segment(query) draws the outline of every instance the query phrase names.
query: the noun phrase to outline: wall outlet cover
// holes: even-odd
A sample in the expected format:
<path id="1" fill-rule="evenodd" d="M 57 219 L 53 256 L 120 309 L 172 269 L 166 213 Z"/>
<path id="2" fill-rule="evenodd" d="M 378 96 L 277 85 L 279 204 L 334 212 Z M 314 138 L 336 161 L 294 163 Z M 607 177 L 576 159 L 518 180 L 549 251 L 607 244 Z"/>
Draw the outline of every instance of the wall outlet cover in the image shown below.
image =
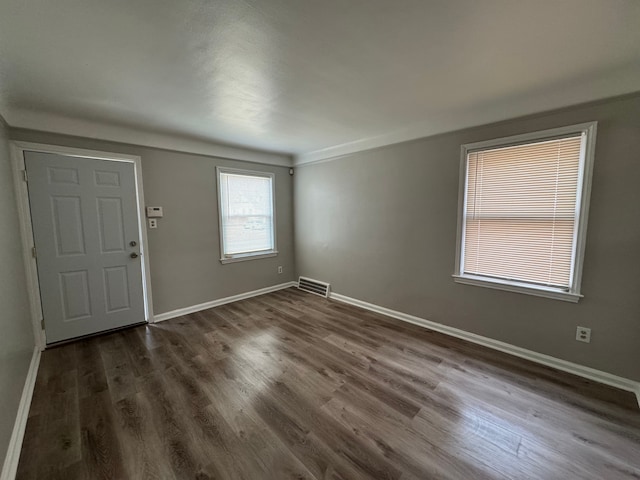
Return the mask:
<path id="1" fill-rule="evenodd" d="M 576 340 L 581 342 L 590 343 L 591 332 L 590 328 L 578 326 L 576 330 Z"/>

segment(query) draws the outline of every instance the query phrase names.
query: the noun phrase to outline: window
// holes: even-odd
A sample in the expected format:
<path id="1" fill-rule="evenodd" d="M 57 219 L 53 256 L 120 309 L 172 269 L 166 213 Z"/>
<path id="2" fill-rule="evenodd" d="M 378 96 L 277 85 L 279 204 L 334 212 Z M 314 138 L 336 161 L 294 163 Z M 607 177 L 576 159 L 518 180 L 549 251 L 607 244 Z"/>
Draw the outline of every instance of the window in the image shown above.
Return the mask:
<path id="1" fill-rule="evenodd" d="M 275 229 L 274 186 L 274 174 L 240 170 L 217 167 L 221 248 L 221 263 L 227 263 L 244 260 L 268 257 L 277 255 Z"/>
<path id="2" fill-rule="evenodd" d="M 580 287 L 596 129 L 596 122 L 578 125 L 462 146 L 460 202 L 455 281 L 463 283 L 577 302 L 581 296 Z"/>

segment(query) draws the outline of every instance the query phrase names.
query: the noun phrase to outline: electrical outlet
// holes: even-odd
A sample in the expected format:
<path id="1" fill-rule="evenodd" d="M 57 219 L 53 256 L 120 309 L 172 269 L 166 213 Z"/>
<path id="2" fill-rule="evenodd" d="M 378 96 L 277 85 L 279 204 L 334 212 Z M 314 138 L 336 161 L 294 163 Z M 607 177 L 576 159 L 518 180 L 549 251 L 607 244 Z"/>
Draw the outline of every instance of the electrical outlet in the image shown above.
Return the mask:
<path id="1" fill-rule="evenodd" d="M 157 227 L 157 219 L 155 218 L 149 218 L 148 220 L 148 224 L 150 229 L 156 229 Z"/>
<path id="2" fill-rule="evenodd" d="M 283 272 L 283 268 L 282 266 L 278 266 L 277 270 L 278 274 L 282 274 Z"/>
<path id="3" fill-rule="evenodd" d="M 578 326 L 576 332 L 576 340 L 581 342 L 590 343 L 591 333 L 591 329 L 589 328 Z"/>

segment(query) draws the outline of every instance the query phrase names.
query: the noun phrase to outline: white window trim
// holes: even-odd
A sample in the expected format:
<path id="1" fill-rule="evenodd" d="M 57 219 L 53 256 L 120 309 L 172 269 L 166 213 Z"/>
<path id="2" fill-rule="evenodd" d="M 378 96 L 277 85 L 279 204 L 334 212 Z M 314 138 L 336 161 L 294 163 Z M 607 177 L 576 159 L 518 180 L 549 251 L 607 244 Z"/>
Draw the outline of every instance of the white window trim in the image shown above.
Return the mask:
<path id="1" fill-rule="evenodd" d="M 219 234 L 220 238 L 220 262 L 223 264 L 274 257 L 278 255 L 277 242 L 276 202 L 275 197 L 276 192 L 275 187 L 275 174 L 268 172 L 256 171 L 223 167 L 216 167 L 218 206 Z M 273 238 L 273 249 L 242 253 L 226 256 L 225 251 L 222 214 L 222 203 L 220 183 L 221 173 L 226 173 L 270 178 L 272 191 L 271 197 L 272 203 L 272 218 L 273 226 L 272 230 Z"/>
<path id="2" fill-rule="evenodd" d="M 459 189 L 459 200 L 456 251 L 454 281 L 458 283 L 485 287 L 561 300 L 576 303 L 583 297 L 580 293 L 585 249 L 588 217 L 591 189 L 597 127 L 597 121 L 585 123 L 485 141 L 461 145 Z M 585 134 L 578 181 L 579 194 L 576 202 L 577 220 L 574 233 L 575 243 L 572 265 L 572 273 L 569 290 L 531 284 L 526 282 L 521 282 L 468 274 L 463 273 L 464 259 L 465 222 L 464 213 L 466 204 L 467 158 L 468 153 L 493 147 L 504 147 L 568 136 L 575 134 Z"/>

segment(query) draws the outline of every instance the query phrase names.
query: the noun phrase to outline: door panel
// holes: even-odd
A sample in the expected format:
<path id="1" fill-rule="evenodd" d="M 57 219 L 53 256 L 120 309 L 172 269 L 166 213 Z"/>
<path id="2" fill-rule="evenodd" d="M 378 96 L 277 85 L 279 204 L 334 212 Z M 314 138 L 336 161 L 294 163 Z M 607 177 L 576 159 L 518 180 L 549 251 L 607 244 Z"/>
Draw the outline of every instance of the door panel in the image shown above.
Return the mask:
<path id="1" fill-rule="evenodd" d="M 79 179 L 78 170 L 74 168 L 50 167 L 48 168 L 49 180 L 49 184 L 79 184 Z"/>
<path id="2" fill-rule="evenodd" d="M 127 267 L 119 266 L 114 267 L 108 267 L 104 269 L 105 294 L 106 302 L 106 308 L 107 312 L 112 312 L 124 310 L 130 308 L 129 293 L 126 287 L 129 284 L 128 279 Z"/>
<path id="3" fill-rule="evenodd" d="M 62 319 L 64 322 L 82 319 L 90 318 L 92 313 L 89 292 L 88 271 L 85 270 L 70 272 L 63 272 L 59 274 L 59 281 L 63 315 Z"/>
<path id="4" fill-rule="evenodd" d="M 136 196 L 134 163 L 91 159 L 25 151 L 25 163 L 29 180 L 28 185 L 35 244 L 38 254 L 37 263 L 47 343 L 51 343 L 138 323 L 145 321 L 141 258 L 131 258 L 131 253 L 139 254 L 140 237 Z"/>
<path id="5" fill-rule="evenodd" d="M 58 256 L 73 255 L 82 255 L 86 254 L 81 211 L 81 199 L 77 196 L 51 196 L 51 205 L 53 225 L 55 233 L 54 239 Z"/>
<path id="6" fill-rule="evenodd" d="M 100 171 L 95 171 L 94 175 L 95 179 L 95 184 L 98 186 L 109 186 L 120 187 L 120 178 L 118 172 Z"/>
<path id="7" fill-rule="evenodd" d="M 110 198 L 97 198 L 98 225 L 99 229 L 101 245 L 101 253 L 125 252 L 125 241 L 123 227 L 123 220 L 122 203 L 120 198 Z"/>

